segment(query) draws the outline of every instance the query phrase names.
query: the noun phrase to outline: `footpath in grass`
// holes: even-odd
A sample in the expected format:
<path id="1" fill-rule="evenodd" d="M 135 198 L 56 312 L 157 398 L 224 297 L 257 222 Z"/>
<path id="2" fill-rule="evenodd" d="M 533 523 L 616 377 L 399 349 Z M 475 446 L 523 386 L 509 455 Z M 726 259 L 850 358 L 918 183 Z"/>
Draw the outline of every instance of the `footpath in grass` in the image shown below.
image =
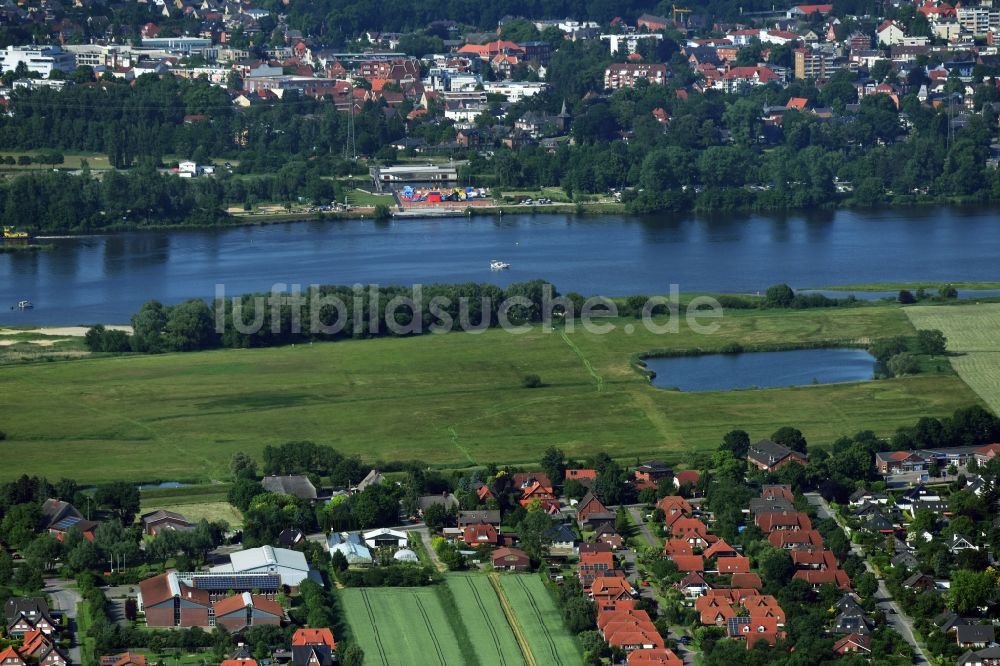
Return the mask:
<path id="1" fill-rule="evenodd" d="M 341 591 L 344 610 L 354 639 L 364 648 L 366 666 L 412 664 L 449 666 L 466 663 L 458 644 L 458 639 L 453 623 L 462 621 L 446 614 L 436 590 L 432 587 L 418 588 L 352 588 Z"/>
<path id="2" fill-rule="evenodd" d="M 983 304 L 975 306 L 919 306 L 905 308 L 905 312 L 917 329 L 937 329 L 942 331 L 947 339 L 947 350 L 955 355 L 949 359 L 952 366 L 961 378 L 996 413 L 1000 413 L 1000 337 L 997 333 L 1000 328 L 1000 304 Z"/>
<path id="3" fill-rule="evenodd" d="M 462 621 L 481 664 L 500 664 L 516 666 L 526 664 L 512 629 L 507 620 L 495 591 L 486 576 L 482 574 L 472 574 L 450 573 L 447 577 L 447 584 L 461 613 Z"/>
<path id="4" fill-rule="evenodd" d="M 566 630 L 560 613 L 551 594 L 538 576 L 523 574 L 507 574 L 499 577 L 501 587 L 516 615 L 517 621 L 538 664 L 557 665 L 566 665 L 579 664 L 583 658 L 578 640 Z"/>

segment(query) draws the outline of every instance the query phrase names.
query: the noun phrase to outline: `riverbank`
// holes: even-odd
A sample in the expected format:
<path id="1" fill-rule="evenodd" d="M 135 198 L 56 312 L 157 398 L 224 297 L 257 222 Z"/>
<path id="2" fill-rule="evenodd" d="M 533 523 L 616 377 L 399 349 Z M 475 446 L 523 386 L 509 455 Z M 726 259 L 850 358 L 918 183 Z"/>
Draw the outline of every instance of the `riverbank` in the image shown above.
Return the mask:
<path id="1" fill-rule="evenodd" d="M 55 246 L 49 243 L 33 243 L 23 244 L 25 243 L 9 244 L 0 242 L 0 254 L 10 254 L 31 253 L 48 250 L 50 250 Z"/>
<path id="2" fill-rule="evenodd" d="M 883 282 L 839 285 L 802 289 L 806 291 L 877 292 L 907 290 L 914 291 L 920 288 L 935 290 L 940 287 L 946 285 L 959 289 L 974 290 L 985 290 L 1000 289 L 1000 281 L 950 281 L 944 282 L 924 281 L 922 282 Z"/>

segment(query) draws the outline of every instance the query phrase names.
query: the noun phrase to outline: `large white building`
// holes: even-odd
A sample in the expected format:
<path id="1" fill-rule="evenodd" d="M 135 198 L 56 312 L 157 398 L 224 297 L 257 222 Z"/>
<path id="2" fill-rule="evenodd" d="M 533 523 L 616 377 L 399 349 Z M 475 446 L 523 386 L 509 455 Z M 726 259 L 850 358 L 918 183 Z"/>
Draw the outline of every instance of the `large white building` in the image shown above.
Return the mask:
<path id="1" fill-rule="evenodd" d="M 483 83 L 484 91 L 490 94 L 497 94 L 505 96 L 509 102 L 516 103 L 527 97 L 530 97 L 543 91 L 547 88 L 547 84 L 539 82 L 524 82 L 503 81 L 499 82 L 487 82 Z"/>
<path id="2" fill-rule="evenodd" d="M 230 555 L 231 564 L 212 567 L 209 571 L 214 574 L 258 574 L 262 573 L 279 574 L 282 584 L 292 587 L 298 587 L 302 582 L 310 577 L 310 568 L 303 553 L 296 551 L 268 546 L 235 552 Z"/>
<path id="3" fill-rule="evenodd" d="M 64 51 L 58 46 L 11 46 L 5 49 L 0 50 L 0 68 L 4 72 L 16 70 L 19 65 L 23 63 L 31 73 L 36 73 L 48 78 L 53 70 L 59 70 L 65 73 L 72 73 L 76 67 L 75 56 L 71 53 Z"/>

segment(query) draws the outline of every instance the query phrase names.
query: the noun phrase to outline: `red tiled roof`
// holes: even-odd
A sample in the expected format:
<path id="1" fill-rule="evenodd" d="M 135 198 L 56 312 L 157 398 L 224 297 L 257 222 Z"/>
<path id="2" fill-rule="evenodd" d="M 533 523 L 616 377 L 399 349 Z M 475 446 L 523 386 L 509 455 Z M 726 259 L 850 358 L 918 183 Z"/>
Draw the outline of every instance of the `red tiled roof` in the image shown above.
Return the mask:
<path id="1" fill-rule="evenodd" d="M 652 649 L 645 649 L 635 650 L 629 653 L 627 662 L 628 666 L 683 666 L 683 662 L 672 650 L 663 648 L 656 648 Z"/>
<path id="2" fill-rule="evenodd" d="M 320 645 L 326 645 L 333 649 L 337 648 L 332 631 L 328 628 L 321 628 L 317 629 L 311 628 L 300 628 L 295 631 L 290 645 L 295 646 Z"/>
<path id="3" fill-rule="evenodd" d="M 762 582 L 759 575 L 755 573 L 734 573 L 732 575 L 730 583 L 733 588 L 749 588 L 759 590 L 762 586 Z"/>
<path id="4" fill-rule="evenodd" d="M 679 571 L 684 572 L 700 572 L 704 571 L 704 558 L 700 555 L 674 555 L 671 559 L 677 566 Z"/>
<path id="5" fill-rule="evenodd" d="M 716 566 L 720 574 L 726 574 L 749 573 L 750 569 L 750 562 L 748 558 L 741 556 L 729 556 L 727 557 L 719 557 L 716 561 Z"/>

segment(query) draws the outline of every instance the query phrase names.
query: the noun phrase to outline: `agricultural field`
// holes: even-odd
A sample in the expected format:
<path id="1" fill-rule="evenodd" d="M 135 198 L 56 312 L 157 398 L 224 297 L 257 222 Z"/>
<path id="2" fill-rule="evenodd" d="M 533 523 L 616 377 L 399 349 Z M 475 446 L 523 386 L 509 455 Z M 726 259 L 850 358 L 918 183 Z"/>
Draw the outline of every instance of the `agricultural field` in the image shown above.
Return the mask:
<path id="1" fill-rule="evenodd" d="M 928 306 L 909 307 L 904 310 L 917 329 L 940 329 L 946 337 L 948 351 L 956 355 L 950 358 L 951 365 L 968 386 L 996 413 L 1000 413 L 1000 316 L 1000 304 L 982 304 L 984 305 Z"/>
<path id="2" fill-rule="evenodd" d="M 891 305 L 795 311 L 728 310 L 713 335 L 698 335 L 682 322 L 677 332 L 655 334 L 633 320 L 613 320 L 614 331 L 600 336 L 578 326 L 571 332 L 534 327 L 518 336 L 501 330 L 314 344 L 276 348 L 76 359 L 71 361 L 0 366 L 0 393 L 5 397 L 0 427 L 7 435 L 6 449 L 18 451 L 0 466 L 0 481 L 45 469 L 50 478 L 71 477 L 83 482 L 228 479 L 228 463 L 235 450 L 259 456 L 266 445 L 306 439 L 328 444 L 373 463 L 381 459 L 416 458 L 438 466 L 534 463 L 549 444 L 559 446 L 569 455 L 591 455 L 601 449 L 616 457 L 656 456 L 670 462 L 714 449 L 726 431 L 740 427 L 759 439 L 788 424 L 801 429 L 813 447 L 868 428 L 885 435 L 926 415 L 943 416 L 980 400 L 955 374 L 926 374 L 887 380 L 782 389 L 689 393 L 654 388 L 633 364 L 636 354 L 651 350 L 719 350 L 728 344 L 757 345 L 863 343 L 877 337 L 915 334 L 903 308 Z M 521 382 L 527 373 L 540 375 L 543 387 L 526 389 Z"/>
<path id="3" fill-rule="evenodd" d="M 514 574 L 499 575 L 500 585 L 511 606 L 515 611 L 518 623 L 522 630 L 537 664 L 564 665 L 578 664 L 582 659 L 581 647 L 575 637 L 568 632 L 562 622 L 562 617 L 550 593 L 545 587 L 541 579 L 534 575 Z"/>
<path id="4" fill-rule="evenodd" d="M 448 573 L 447 584 L 461 612 L 462 622 L 467 632 L 475 640 L 471 641 L 481 664 L 501 664 L 513 666 L 523 665 L 525 662 L 514 633 L 508 622 L 496 593 L 488 578 L 481 574 Z"/>
<path id="5" fill-rule="evenodd" d="M 417 588 L 352 588 L 341 591 L 342 603 L 354 640 L 364 647 L 366 665 L 393 666 L 399 664 L 438 664 L 445 666 L 464 663 L 453 624 L 459 618 L 451 618 L 446 614 L 436 590 L 432 587 Z"/>

